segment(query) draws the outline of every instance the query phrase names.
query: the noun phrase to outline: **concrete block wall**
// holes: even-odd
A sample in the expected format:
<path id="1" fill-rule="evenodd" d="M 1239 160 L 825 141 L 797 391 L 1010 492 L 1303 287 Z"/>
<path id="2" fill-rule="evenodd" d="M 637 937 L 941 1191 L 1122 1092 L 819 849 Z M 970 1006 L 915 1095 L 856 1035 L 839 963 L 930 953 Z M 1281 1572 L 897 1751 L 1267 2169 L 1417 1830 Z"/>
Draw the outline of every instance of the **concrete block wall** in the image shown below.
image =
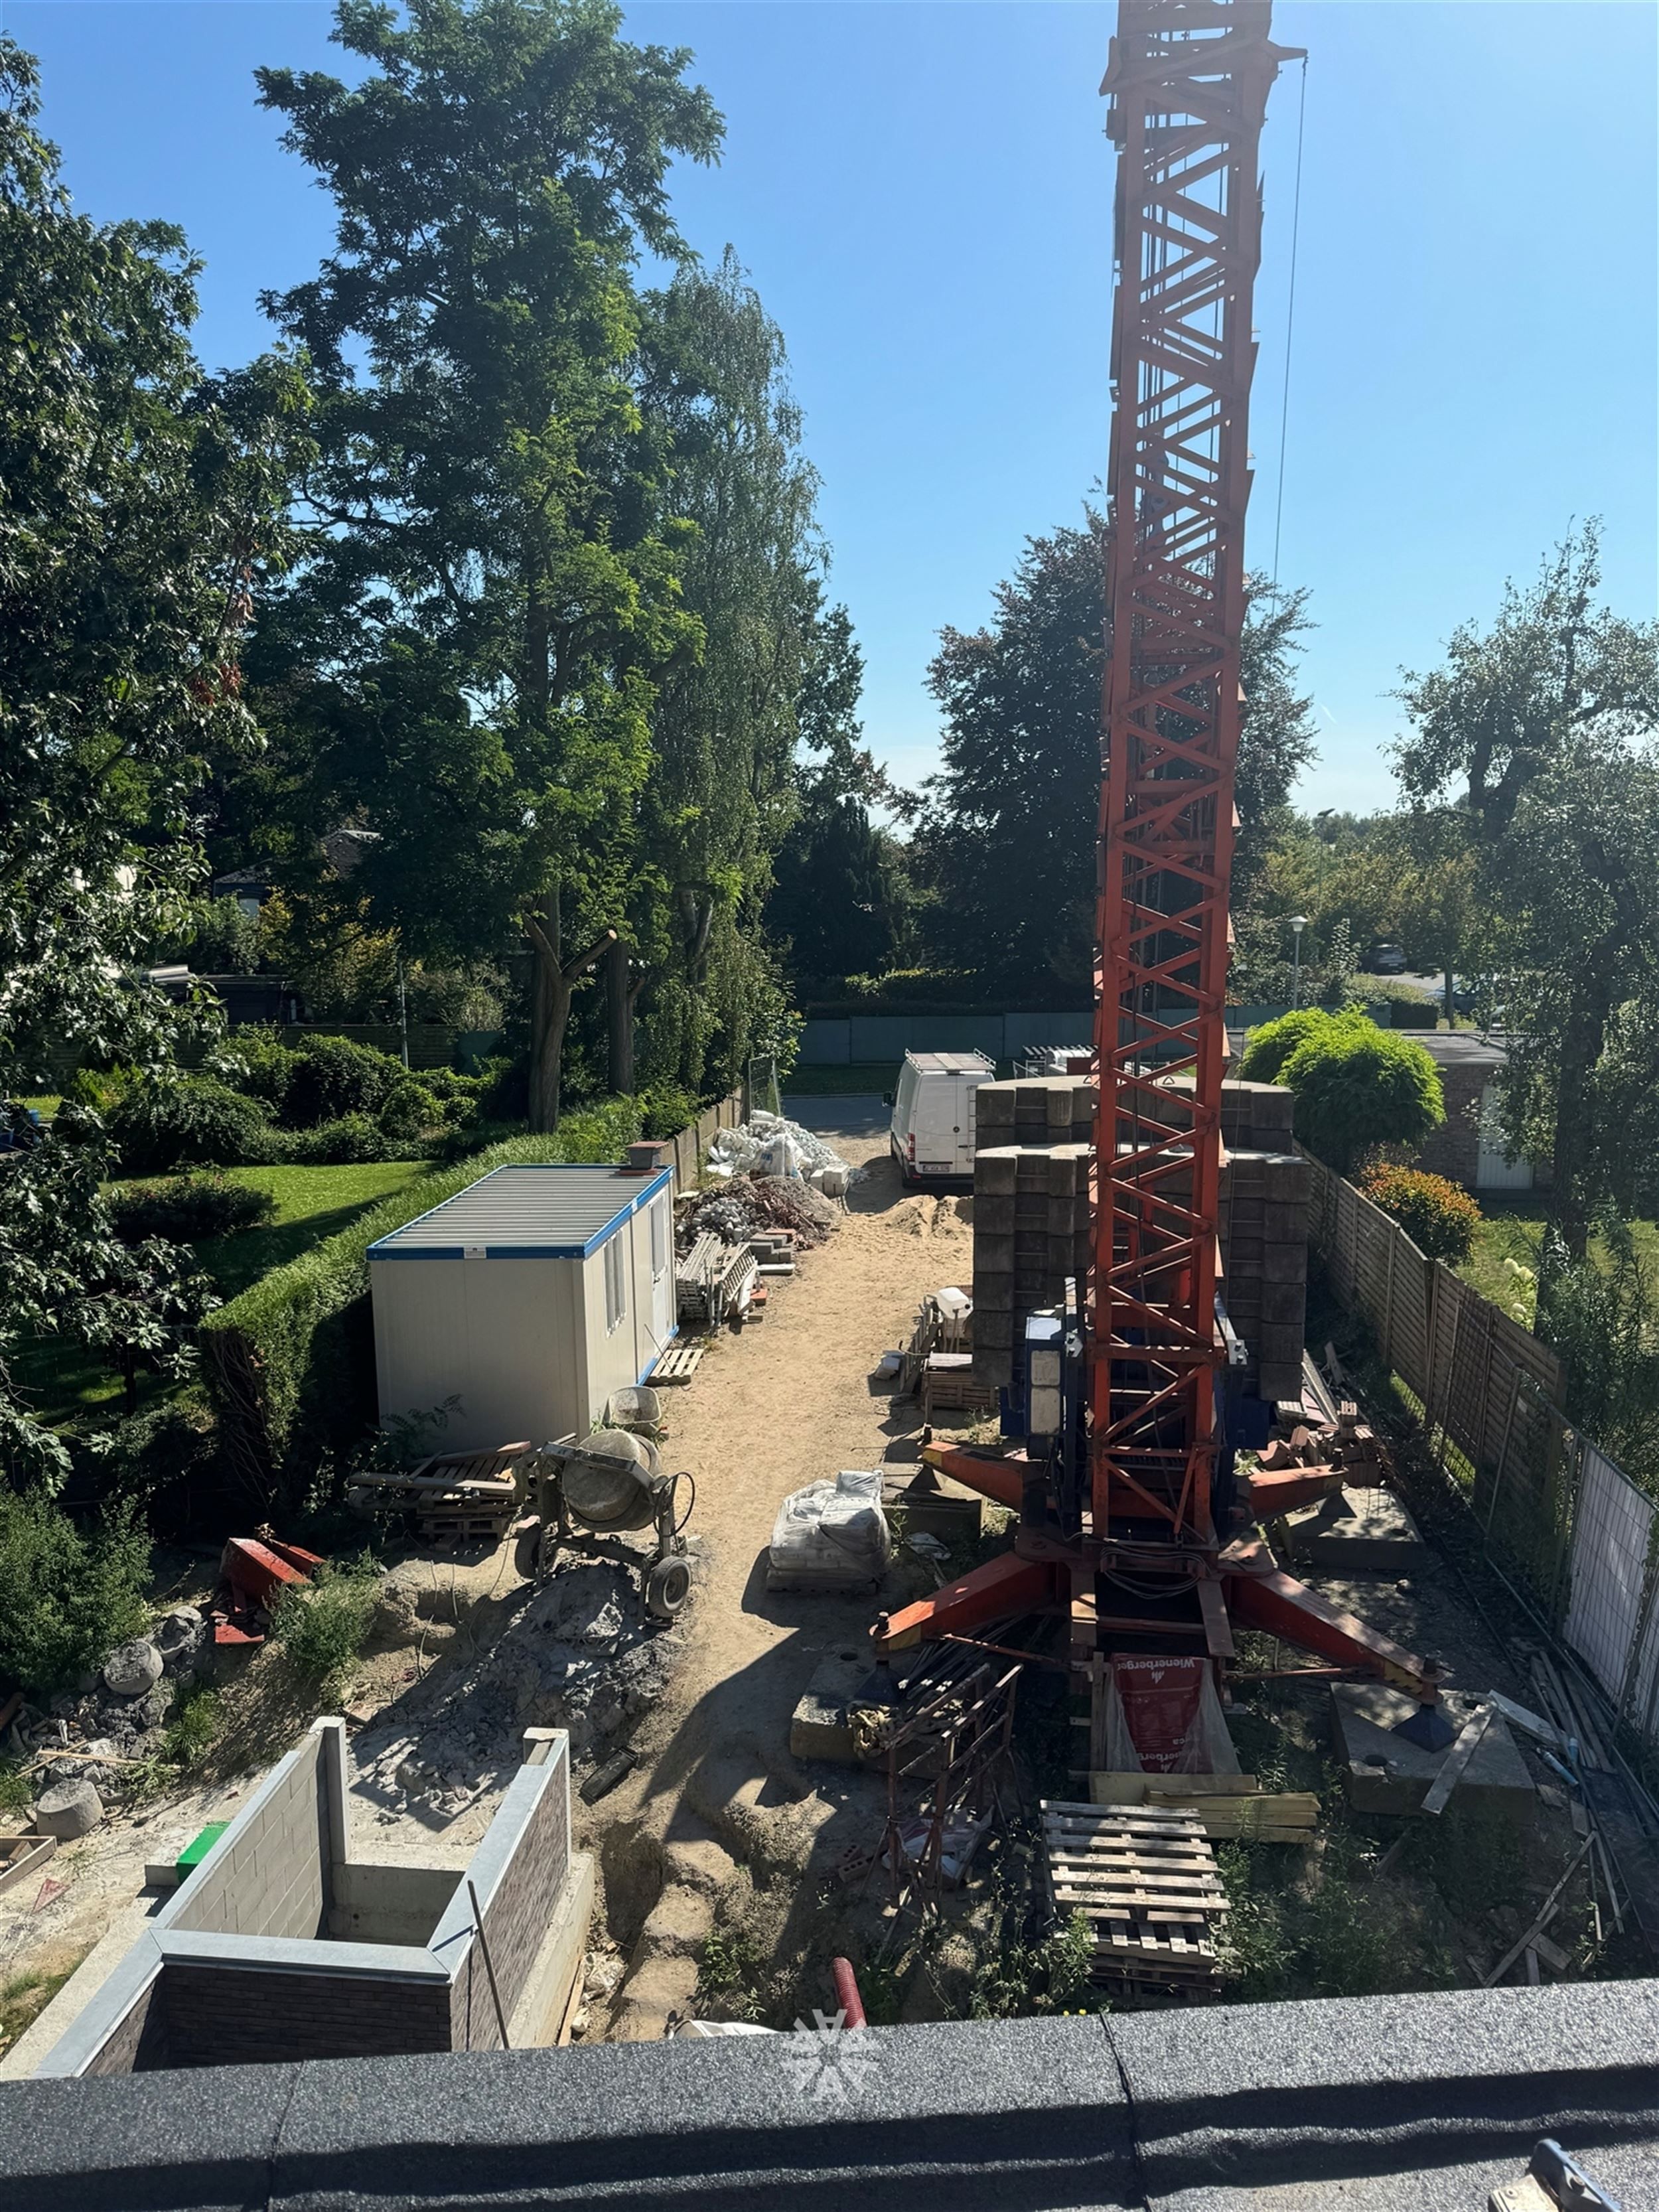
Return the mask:
<path id="1" fill-rule="evenodd" d="M 258 1937 L 314 1938 L 325 1933 L 330 1906 L 330 1869 L 336 1853 L 331 1833 L 325 1734 L 315 1730 L 276 1771 L 227 1836 L 159 1917 L 158 1923 L 177 1930 Z"/>
<path id="2" fill-rule="evenodd" d="M 1251 1354 L 1253 1381 L 1260 1396 L 1271 1400 L 1299 1398 L 1305 1322 L 1309 1202 L 1311 1183 L 1309 1164 L 1299 1154 L 1231 1151 L 1224 1162 L 1219 1223 L 1224 1300 L 1231 1322 Z"/>
<path id="3" fill-rule="evenodd" d="M 567 1738 L 554 1758 L 539 1765 L 526 1765 L 515 1778 L 469 1871 L 481 1905 L 483 1929 L 503 2011 L 510 2019 L 526 1987 L 570 1865 L 569 1771 Z M 450 2048 L 499 2049 L 501 2038 L 483 1949 L 474 1939 L 459 1960 L 451 1990 Z M 451 1933 L 472 1925 L 471 1901 L 464 1887 L 433 1938 L 433 1948 L 441 1956 Z"/>
<path id="4" fill-rule="evenodd" d="M 370 1954 L 365 1951 L 363 1971 L 333 1973 L 290 1967 L 268 1969 L 221 1960 L 167 1961 L 163 1992 L 167 2010 L 167 2064 L 171 2067 L 205 2067 L 385 2054 L 446 2051 L 450 2049 L 449 1980 L 441 1970 L 419 1981 L 375 1972 Z"/>

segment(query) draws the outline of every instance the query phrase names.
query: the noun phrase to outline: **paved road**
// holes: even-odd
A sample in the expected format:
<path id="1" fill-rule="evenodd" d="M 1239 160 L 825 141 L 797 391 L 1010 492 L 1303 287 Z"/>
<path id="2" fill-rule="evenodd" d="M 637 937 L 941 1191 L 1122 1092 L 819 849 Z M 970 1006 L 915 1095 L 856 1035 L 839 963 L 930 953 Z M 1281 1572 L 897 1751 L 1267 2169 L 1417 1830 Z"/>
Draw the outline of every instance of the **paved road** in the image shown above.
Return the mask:
<path id="1" fill-rule="evenodd" d="M 781 1101 L 786 1116 L 805 1127 L 826 1135 L 842 1134 L 867 1136 L 886 1127 L 891 1111 L 878 1094 L 853 1094 L 839 1096 L 799 1095 L 785 1091 Z"/>

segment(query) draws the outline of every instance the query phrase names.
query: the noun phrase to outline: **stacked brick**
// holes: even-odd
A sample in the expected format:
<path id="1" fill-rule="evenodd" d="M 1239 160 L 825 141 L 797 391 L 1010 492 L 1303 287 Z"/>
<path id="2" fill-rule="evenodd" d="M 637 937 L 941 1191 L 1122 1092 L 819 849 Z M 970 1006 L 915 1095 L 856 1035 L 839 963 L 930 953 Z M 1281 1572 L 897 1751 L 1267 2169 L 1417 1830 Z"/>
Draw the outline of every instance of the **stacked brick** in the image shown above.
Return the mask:
<path id="1" fill-rule="evenodd" d="M 1062 1303 L 1066 1277 L 1085 1274 L 1091 1255 L 1090 1177 L 1097 1086 L 1093 1077 L 1064 1076 L 981 1085 L 976 1094 L 976 1144 L 975 1176 L 974 1369 L 975 1379 L 992 1387 L 1012 1381 L 1015 1334 L 1026 1314 Z"/>
<path id="2" fill-rule="evenodd" d="M 974 1370 L 976 1380 L 994 1387 L 1012 1382 L 1016 1334 L 1030 1312 L 1061 1304 L 1067 1276 L 1082 1277 L 1091 1262 L 1090 1172 L 1097 1087 L 1093 1076 L 983 1084 L 976 1095 L 977 1142 L 975 1184 Z M 1252 1382 L 1264 1398 L 1295 1398 L 1300 1395 L 1305 1298 L 1309 1176 L 1306 1164 L 1292 1151 L 1291 1093 L 1276 1086 L 1230 1082 L 1223 1087 L 1220 1234 L 1224 1299 L 1231 1321 L 1250 1354 Z"/>

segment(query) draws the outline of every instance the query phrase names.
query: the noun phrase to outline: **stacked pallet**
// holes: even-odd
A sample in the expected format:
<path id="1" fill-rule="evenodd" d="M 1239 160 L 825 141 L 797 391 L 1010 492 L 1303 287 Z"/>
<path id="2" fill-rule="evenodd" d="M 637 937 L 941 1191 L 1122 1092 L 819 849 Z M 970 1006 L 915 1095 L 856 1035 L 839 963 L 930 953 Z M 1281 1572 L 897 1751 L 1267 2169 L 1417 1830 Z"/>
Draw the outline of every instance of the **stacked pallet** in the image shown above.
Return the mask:
<path id="1" fill-rule="evenodd" d="M 1220 1975 L 1213 1937 L 1216 1923 L 1229 1908 L 1210 1844 L 1197 1820 L 1188 1812 L 1150 1807 L 1113 1808 L 1057 1801 L 1042 1801 L 1040 1807 L 1049 1902 L 1061 1922 L 1080 1911 L 1090 1925 L 1093 1951 L 1092 1978 L 1127 1993 L 1172 1990 L 1196 1997 L 1214 1994 Z"/>
<path id="2" fill-rule="evenodd" d="M 1184 1811 L 1210 1838 L 1303 1844 L 1309 1840 L 1317 1823 L 1319 1800 L 1316 1792 L 1265 1792 L 1256 1777 L 1245 1774 L 1192 1774 L 1097 1771 L 1090 1773 L 1090 1796 L 1096 1806 Z"/>
<path id="3" fill-rule="evenodd" d="M 425 1540 L 444 1542 L 500 1542 L 517 1514 L 520 1495 L 518 1474 L 520 1462 L 532 1449 L 528 1442 L 522 1441 L 493 1450 L 441 1455 L 428 1459 L 405 1474 L 360 1473 L 352 1479 L 346 1502 L 362 1515 L 406 1513 L 413 1516 L 417 1534 Z"/>

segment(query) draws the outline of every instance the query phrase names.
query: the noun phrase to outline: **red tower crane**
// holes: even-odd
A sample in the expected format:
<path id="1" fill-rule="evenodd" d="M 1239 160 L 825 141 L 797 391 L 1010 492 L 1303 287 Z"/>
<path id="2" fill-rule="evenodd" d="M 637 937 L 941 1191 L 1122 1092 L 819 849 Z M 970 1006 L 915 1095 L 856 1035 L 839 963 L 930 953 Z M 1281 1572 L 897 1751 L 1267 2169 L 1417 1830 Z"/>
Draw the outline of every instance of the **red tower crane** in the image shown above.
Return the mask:
<path id="1" fill-rule="evenodd" d="M 1433 1702 L 1435 1672 L 1282 1573 L 1250 1534 L 1216 1523 L 1226 1335 L 1217 1310 L 1224 993 L 1245 584 L 1249 402 L 1255 352 L 1251 313 L 1262 222 L 1257 158 L 1268 92 L 1290 50 L 1272 43 L 1269 0 L 1122 0 L 1103 88 L 1117 158 L 1106 672 L 1100 790 L 1091 1268 L 1066 1322 L 1074 1387 L 1045 1452 L 989 1462 L 960 1453 L 932 1454 L 955 1475 L 1023 1509 L 1013 1552 L 877 1626 L 884 1651 L 1038 1606 L 1071 1609 L 1075 1659 L 1102 1650 L 1200 1648 L 1218 1664 L 1232 1655 L 1230 1620 L 1265 1628 L 1346 1666 L 1363 1666 Z M 1060 1383 L 1063 1346 L 1048 1355 Z"/>

